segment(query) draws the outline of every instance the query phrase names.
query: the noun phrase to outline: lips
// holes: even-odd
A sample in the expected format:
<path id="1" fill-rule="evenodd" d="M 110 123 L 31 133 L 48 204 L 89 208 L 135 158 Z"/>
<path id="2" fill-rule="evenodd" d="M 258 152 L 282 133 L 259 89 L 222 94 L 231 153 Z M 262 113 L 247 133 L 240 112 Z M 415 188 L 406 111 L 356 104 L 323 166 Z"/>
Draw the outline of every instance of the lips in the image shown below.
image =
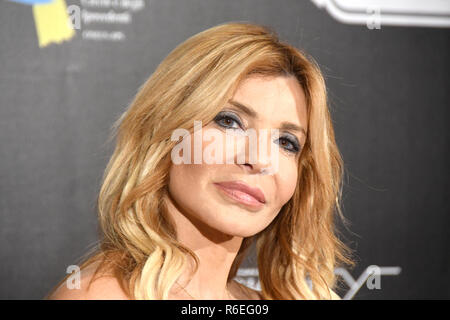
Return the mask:
<path id="1" fill-rule="evenodd" d="M 228 196 L 241 203 L 251 206 L 256 207 L 260 207 L 265 204 L 266 200 L 264 194 L 259 188 L 255 188 L 251 187 L 245 183 L 240 181 L 230 181 L 226 182 L 214 183 L 218 188 Z"/>

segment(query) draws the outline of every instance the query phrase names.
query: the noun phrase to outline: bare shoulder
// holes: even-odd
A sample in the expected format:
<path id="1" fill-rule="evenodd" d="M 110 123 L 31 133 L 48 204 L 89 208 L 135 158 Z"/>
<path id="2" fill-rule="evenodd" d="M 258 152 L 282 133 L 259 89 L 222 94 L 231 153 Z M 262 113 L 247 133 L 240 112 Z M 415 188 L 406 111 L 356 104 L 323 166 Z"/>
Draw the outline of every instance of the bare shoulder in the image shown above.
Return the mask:
<path id="1" fill-rule="evenodd" d="M 90 286 L 87 286 L 93 277 L 98 264 L 95 263 L 81 270 L 80 287 L 79 289 L 75 288 L 68 288 L 65 281 L 46 299 L 53 300 L 128 300 L 129 298 L 122 289 L 117 279 L 111 275 L 103 274 L 92 280 Z"/>

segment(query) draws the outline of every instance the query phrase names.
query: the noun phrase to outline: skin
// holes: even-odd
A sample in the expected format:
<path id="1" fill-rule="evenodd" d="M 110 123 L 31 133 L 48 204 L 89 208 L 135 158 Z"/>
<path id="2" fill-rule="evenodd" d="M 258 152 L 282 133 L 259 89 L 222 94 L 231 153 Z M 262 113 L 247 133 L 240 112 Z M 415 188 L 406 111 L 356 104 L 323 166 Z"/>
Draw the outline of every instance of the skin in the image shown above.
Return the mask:
<path id="1" fill-rule="evenodd" d="M 290 152 L 280 146 L 278 155 L 279 169 L 272 175 L 262 175 L 260 170 L 271 166 L 267 159 L 258 158 L 256 163 L 210 164 L 186 164 L 172 165 L 170 173 L 169 194 L 167 201 L 169 212 L 177 227 L 178 240 L 196 253 L 200 260 L 199 268 L 189 282 L 187 272 L 178 282 L 186 289 L 173 290 L 172 299 L 186 298 L 186 290 L 191 296 L 201 299 L 230 299 L 226 287 L 233 297 L 239 295 L 236 282 L 226 283 L 229 272 L 244 237 L 252 236 L 265 229 L 277 215 L 282 207 L 292 196 L 296 188 L 298 171 L 298 161 L 301 150 L 296 153 Z M 251 77 L 242 82 L 232 99 L 250 108 L 256 113 L 256 117 L 251 117 L 232 104 L 227 104 L 224 109 L 238 114 L 246 128 L 263 129 L 280 129 L 282 122 L 290 122 L 307 130 L 307 114 L 305 93 L 294 77 L 279 77 L 271 78 Z M 262 208 L 251 208 L 232 199 L 219 190 L 213 183 L 234 180 L 243 181 L 252 187 L 257 187 L 264 193 L 266 201 Z M 225 129 L 213 121 L 205 126 L 204 129 L 214 129 L 226 136 Z M 291 134 L 296 137 L 301 146 L 305 145 L 305 133 L 289 130 Z M 209 144 L 203 142 L 203 151 Z M 268 143 L 274 143 L 269 138 Z"/>
<path id="2" fill-rule="evenodd" d="M 261 174 L 261 170 L 272 165 L 268 159 L 258 158 L 255 163 L 209 164 L 172 164 L 170 171 L 169 196 L 165 199 L 169 213 L 175 224 L 178 240 L 193 251 L 200 259 L 199 269 L 190 277 L 188 270 L 180 277 L 169 293 L 169 299 L 260 299 L 259 293 L 233 281 L 227 282 L 229 271 L 244 238 L 254 235 L 263 230 L 272 222 L 282 207 L 292 196 L 296 187 L 298 175 L 298 160 L 306 138 L 305 132 L 288 130 L 298 141 L 301 149 L 297 152 L 288 152 L 290 144 L 285 142 L 276 144 L 279 148 L 278 159 L 278 168 L 273 175 Z M 247 115 L 231 103 L 224 106 L 224 110 L 231 111 L 237 114 L 245 128 L 264 129 L 280 129 L 282 122 L 289 122 L 307 131 L 307 113 L 305 93 L 294 77 L 279 77 L 265 78 L 254 76 L 243 80 L 232 99 L 252 109 L 256 113 L 255 117 Z M 85 288 L 96 265 L 92 265 L 82 272 L 81 290 L 69 290 L 62 285 L 49 299 L 128 299 L 115 278 L 106 276 L 94 281 L 89 291 Z M 213 183 L 233 180 L 240 180 L 263 191 L 266 201 L 262 207 L 257 208 L 242 204 L 226 195 L 217 188 Z M 203 128 L 215 130 L 224 137 L 228 133 L 215 120 Z M 208 145 L 208 141 L 203 142 L 203 152 Z M 336 294 L 332 292 L 333 298 L 338 299 Z M 222 120 L 221 124 L 230 122 Z M 269 144 L 274 142 L 268 138 Z M 280 131 L 280 136 L 286 131 Z M 232 154 L 235 158 L 238 153 Z"/>

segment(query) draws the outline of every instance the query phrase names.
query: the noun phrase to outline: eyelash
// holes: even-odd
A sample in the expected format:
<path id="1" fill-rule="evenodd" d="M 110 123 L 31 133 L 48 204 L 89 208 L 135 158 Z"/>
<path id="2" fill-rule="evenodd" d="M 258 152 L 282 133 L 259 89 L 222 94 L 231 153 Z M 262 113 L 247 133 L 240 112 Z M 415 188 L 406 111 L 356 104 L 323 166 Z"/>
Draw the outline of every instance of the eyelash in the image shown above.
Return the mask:
<path id="1" fill-rule="evenodd" d="M 242 123 L 237 115 L 231 112 L 221 112 L 214 118 L 214 122 L 220 126 L 226 129 L 239 130 L 237 129 L 244 130 Z M 296 155 L 301 149 L 299 144 L 295 138 L 291 138 L 288 134 L 284 136 L 280 136 L 276 143 L 281 145 L 280 141 L 287 141 L 292 147 L 288 148 L 282 147 L 287 151 Z M 226 121 L 230 120 L 235 122 L 238 127 L 234 127 L 223 123 L 224 119 Z"/>
<path id="2" fill-rule="evenodd" d="M 240 129 L 244 130 L 243 127 L 242 123 L 239 118 L 238 116 L 231 112 L 220 112 L 214 119 L 215 122 L 220 126 L 224 128 L 230 129 Z M 220 122 L 224 120 L 231 120 L 235 122 L 238 126 L 240 128 L 235 128 Z"/>
<path id="3" fill-rule="evenodd" d="M 286 141 L 292 145 L 291 149 L 283 148 L 289 152 L 296 154 L 300 151 L 300 147 L 296 139 L 292 139 L 286 136 L 282 137 L 279 138 L 276 143 L 280 144 L 280 140 L 282 140 Z"/>

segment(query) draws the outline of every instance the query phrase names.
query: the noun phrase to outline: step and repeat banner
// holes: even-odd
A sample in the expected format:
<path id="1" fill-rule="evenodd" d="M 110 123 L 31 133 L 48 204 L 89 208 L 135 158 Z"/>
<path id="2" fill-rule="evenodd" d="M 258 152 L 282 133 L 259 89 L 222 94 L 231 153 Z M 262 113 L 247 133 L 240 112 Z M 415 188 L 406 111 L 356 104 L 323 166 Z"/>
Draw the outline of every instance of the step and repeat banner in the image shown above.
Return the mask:
<path id="1" fill-rule="evenodd" d="M 52 0 L 2 1 L 0 8 L 0 299 L 41 299 L 70 269 L 77 259 L 96 243 L 98 226 L 95 206 L 104 168 L 112 152 L 112 145 L 107 143 L 110 126 L 129 104 L 141 85 L 170 51 L 189 37 L 212 26 L 229 21 L 246 21 L 272 26 L 282 39 L 312 55 L 319 64 L 326 79 L 336 138 L 345 163 L 343 198 L 343 215 L 351 222 L 349 226 L 339 225 L 342 239 L 353 249 L 357 264 L 354 269 L 338 268 L 334 271 L 342 282 L 338 294 L 344 299 L 417 299 L 450 298 L 450 252 L 449 157 L 450 1 L 249 0 L 245 1 L 198 0 Z M 237 280 L 257 289 L 259 285 L 255 254 L 253 249 L 238 272 Z"/>

